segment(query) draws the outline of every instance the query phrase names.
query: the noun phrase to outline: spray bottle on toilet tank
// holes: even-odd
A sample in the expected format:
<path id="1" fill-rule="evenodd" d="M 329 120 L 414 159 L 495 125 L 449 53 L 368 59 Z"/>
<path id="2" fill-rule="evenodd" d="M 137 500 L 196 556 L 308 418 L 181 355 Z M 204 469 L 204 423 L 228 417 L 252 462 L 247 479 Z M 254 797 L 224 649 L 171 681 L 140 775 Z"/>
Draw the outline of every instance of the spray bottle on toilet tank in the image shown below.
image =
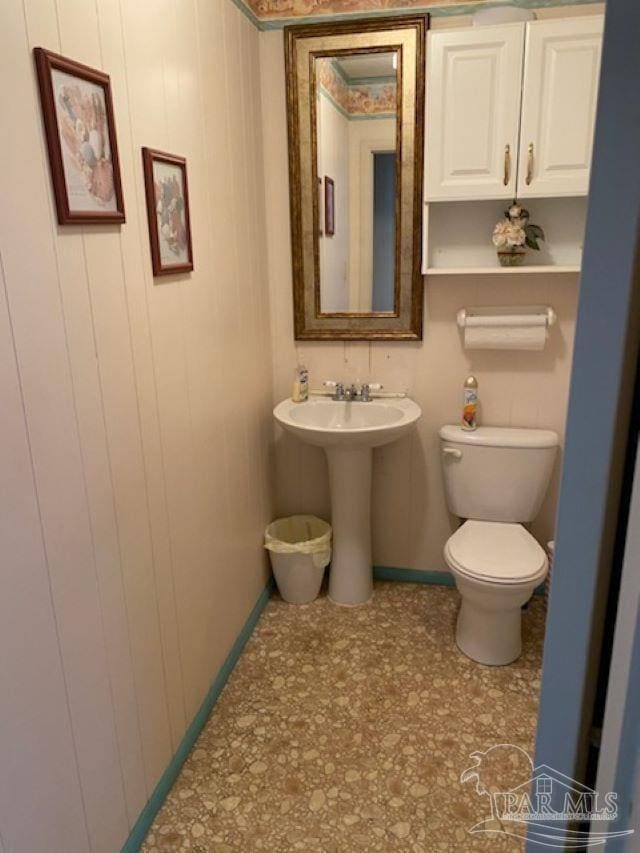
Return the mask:
<path id="1" fill-rule="evenodd" d="M 465 380 L 463 390 L 463 407 L 461 425 L 463 429 L 471 431 L 476 429 L 478 425 L 477 421 L 478 415 L 478 383 L 475 377 L 471 375 Z"/>

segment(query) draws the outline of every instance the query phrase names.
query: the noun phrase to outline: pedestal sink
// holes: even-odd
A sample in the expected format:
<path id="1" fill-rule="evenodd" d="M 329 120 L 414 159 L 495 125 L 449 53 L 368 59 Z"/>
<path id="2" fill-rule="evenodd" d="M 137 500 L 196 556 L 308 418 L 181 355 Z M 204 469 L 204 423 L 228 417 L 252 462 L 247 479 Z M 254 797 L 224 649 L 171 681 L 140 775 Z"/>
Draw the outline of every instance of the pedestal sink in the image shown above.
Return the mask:
<path id="1" fill-rule="evenodd" d="M 274 417 L 283 428 L 307 443 L 324 447 L 328 459 L 330 483 L 333 548 L 329 587 L 329 597 L 338 604 L 353 605 L 365 603 L 371 597 L 373 584 L 371 550 L 371 477 L 373 448 L 393 442 L 411 430 L 421 415 L 421 408 L 410 399 L 375 399 L 370 402 L 337 401 L 320 397 L 298 404 L 287 398 L 274 408 Z"/>

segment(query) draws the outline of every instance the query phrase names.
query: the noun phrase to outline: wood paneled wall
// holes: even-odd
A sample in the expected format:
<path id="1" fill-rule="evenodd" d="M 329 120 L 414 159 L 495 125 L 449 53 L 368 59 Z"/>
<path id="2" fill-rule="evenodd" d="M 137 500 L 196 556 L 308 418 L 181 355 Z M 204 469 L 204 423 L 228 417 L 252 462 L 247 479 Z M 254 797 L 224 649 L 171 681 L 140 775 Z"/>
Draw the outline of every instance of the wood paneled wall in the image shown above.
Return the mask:
<path id="1" fill-rule="evenodd" d="M 267 285 L 257 31 L 228 0 L 3 0 L 0 18 L 2 204 L 0 208 L 0 562 L 0 845 L 5 853 L 76 853 L 118 850 L 178 744 L 264 584 L 267 572 L 260 534 L 271 513 L 269 468 L 272 388 Z M 125 226 L 59 227 L 56 223 L 31 50 L 40 45 L 111 73 L 127 218 Z M 140 151 L 142 144 L 187 156 L 196 271 L 154 284 L 151 274 Z"/>

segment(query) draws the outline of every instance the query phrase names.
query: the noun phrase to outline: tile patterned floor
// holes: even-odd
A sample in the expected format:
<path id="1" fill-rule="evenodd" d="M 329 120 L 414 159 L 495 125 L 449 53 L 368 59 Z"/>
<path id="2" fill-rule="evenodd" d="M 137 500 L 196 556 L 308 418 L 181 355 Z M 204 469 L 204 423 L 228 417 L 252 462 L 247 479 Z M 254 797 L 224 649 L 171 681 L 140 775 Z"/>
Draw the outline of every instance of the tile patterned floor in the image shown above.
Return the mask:
<path id="1" fill-rule="evenodd" d="M 457 650 L 453 638 L 459 596 L 453 588 L 378 582 L 372 602 L 360 608 L 339 608 L 324 597 L 305 607 L 292 606 L 272 598 L 198 741 L 141 848 L 144 853 L 190 850 L 194 853 L 230 853 L 234 851 L 353 853 L 360 851 L 512 851 L 524 849 L 517 839 L 469 835 L 467 829 L 487 817 L 488 798 L 478 795 L 474 780 L 461 785 L 460 773 L 474 763 L 469 753 L 507 742 L 531 751 L 534 736 L 544 622 L 543 600 L 537 597 L 523 616 L 523 656 L 509 667 L 490 668 L 473 663 Z M 493 784 L 502 784 L 505 772 L 494 770 Z"/>

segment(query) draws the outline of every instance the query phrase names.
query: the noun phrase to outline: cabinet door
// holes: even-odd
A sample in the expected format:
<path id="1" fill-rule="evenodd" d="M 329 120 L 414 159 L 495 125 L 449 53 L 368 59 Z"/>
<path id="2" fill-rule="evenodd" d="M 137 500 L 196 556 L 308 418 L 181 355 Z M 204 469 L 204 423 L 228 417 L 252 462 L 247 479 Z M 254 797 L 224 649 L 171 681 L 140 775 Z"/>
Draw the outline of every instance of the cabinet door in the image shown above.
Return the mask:
<path id="1" fill-rule="evenodd" d="M 437 200 L 513 198 L 515 191 L 524 37 L 524 23 L 429 33 L 427 51 L 425 161 L 425 200 Z"/>
<path id="2" fill-rule="evenodd" d="M 602 17 L 585 17 L 527 23 L 518 183 L 518 197 L 585 195 L 588 190 L 594 124 L 597 100 L 603 21 Z"/>

